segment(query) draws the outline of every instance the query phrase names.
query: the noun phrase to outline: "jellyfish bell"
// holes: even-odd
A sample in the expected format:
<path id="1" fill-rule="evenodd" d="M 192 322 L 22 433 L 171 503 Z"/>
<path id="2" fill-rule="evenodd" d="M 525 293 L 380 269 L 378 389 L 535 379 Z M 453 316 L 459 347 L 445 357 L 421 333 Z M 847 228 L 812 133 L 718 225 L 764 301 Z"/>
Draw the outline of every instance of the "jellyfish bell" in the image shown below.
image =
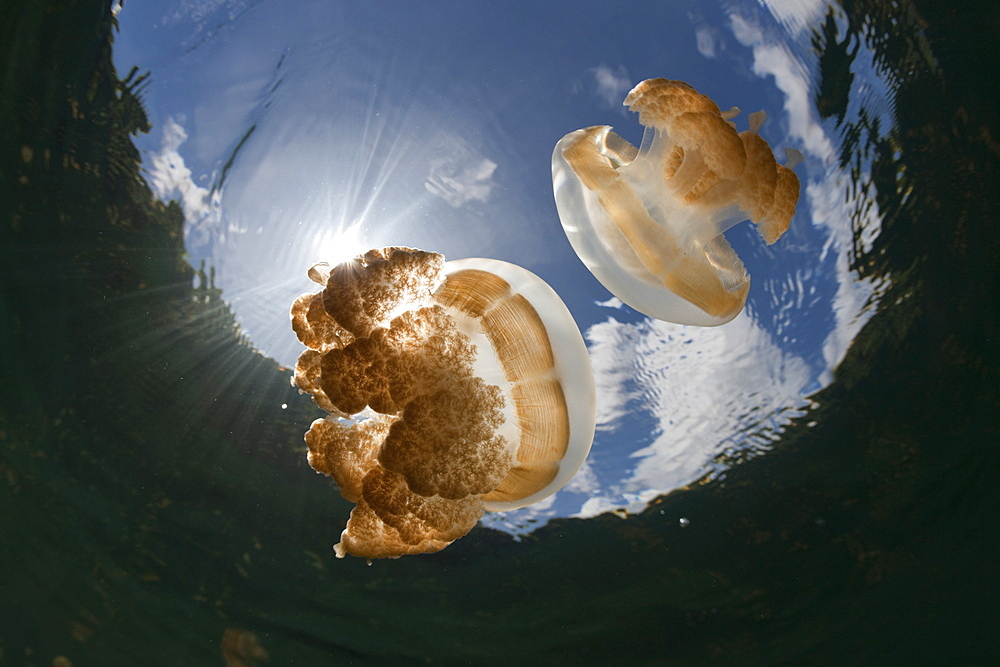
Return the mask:
<path id="1" fill-rule="evenodd" d="M 768 245 L 778 239 L 788 227 L 799 197 L 799 181 L 791 169 L 802 155 L 790 153 L 785 167 L 776 163 L 767 143 L 756 133 L 765 117 L 762 111 L 751 115 L 750 129 L 738 133 L 732 120 L 740 110 L 721 112 L 715 103 L 684 82 L 653 78 L 637 85 L 625 98 L 625 104 L 638 113 L 646 132 L 638 149 L 607 126 L 594 126 L 569 133 L 556 144 L 552 157 L 553 187 L 559 217 L 574 250 L 599 281 L 626 304 L 651 317 L 682 324 L 714 326 L 730 321 L 742 310 L 749 288 L 749 277 L 743 264 L 722 233 L 735 224 L 750 218 Z"/>
<path id="2" fill-rule="evenodd" d="M 306 435 L 311 467 L 334 478 L 345 498 L 356 503 L 335 552 L 372 559 L 438 551 L 470 530 L 485 511 L 503 511 L 530 505 L 553 494 L 573 477 L 589 453 L 595 426 L 595 389 L 586 346 L 567 307 L 544 281 L 521 267 L 497 260 L 465 259 L 446 263 L 441 255 L 407 248 L 383 248 L 334 267 L 314 267 L 309 276 L 325 286 L 321 292 L 297 298 L 291 312 L 293 329 L 308 349 L 300 356 L 294 381 L 331 415 L 315 421 Z"/>
<path id="3" fill-rule="evenodd" d="M 568 309 L 555 291 L 535 274 L 517 265 L 493 259 L 474 258 L 450 261 L 445 264 L 447 280 L 438 295 L 439 301 L 461 311 L 489 341 L 494 354 L 481 356 L 483 372 L 495 378 L 498 372 L 510 383 L 517 445 L 516 456 L 518 463 L 496 489 L 483 497 L 487 511 L 503 511 L 521 508 L 543 500 L 567 484 L 584 463 L 592 443 L 596 420 L 596 397 L 593 373 L 584 341 Z"/>

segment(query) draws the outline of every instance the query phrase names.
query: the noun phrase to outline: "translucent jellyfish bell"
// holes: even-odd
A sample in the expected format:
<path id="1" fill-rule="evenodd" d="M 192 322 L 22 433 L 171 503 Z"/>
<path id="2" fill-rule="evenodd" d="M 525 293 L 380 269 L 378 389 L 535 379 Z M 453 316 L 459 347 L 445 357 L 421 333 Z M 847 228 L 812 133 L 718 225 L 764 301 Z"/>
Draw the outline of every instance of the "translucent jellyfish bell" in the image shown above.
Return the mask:
<path id="1" fill-rule="evenodd" d="M 596 425 L 594 381 L 585 344 L 567 307 L 546 283 L 525 269 L 498 260 L 468 259 L 445 263 L 442 255 L 405 248 L 383 248 L 335 267 L 316 265 L 309 273 L 325 290 L 301 296 L 291 307 L 292 326 L 307 348 L 296 366 L 296 384 L 332 416 L 315 421 L 306 435 L 311 467 L 334 478 L 343 496 L 357 504 L 336 548 L 337 556 L 350 554 L 371 559 L 437 551 L 469 531 L 485 511 L 502 511 L 530 505 L 554 493 L 571 479 L 588 455 Z"/>
<path id="2" fill-rule="evenodd" d="M 748 272 L 722 233 L 733 225 L 749 217 L 769 245 L 785 232 L 796 209 L 800 183 L 791 169 L 802 157 L 797 151 L 788 151 L 788 166 L 777 165 L 767 143 L 756 133 L 765 117 L 762 111 L 750 116 L 750 129 L 738 134 L 731 119 L 740 112 L 736 108 L 722 113 L 714 102 L 684 82 L 652 78 L 637 85 L 627 96 L 624 103 L 637 113 L 646 130 L 639 150 L 603 125 L 570 132 L 557 143 L 552 157 L 553 187 L 559 216 L 574 250 L 599 281 L 626 304 L 654 318 L 685 324 L 712 326 L 728 322 L 743 309 L 749 286 Z"/>

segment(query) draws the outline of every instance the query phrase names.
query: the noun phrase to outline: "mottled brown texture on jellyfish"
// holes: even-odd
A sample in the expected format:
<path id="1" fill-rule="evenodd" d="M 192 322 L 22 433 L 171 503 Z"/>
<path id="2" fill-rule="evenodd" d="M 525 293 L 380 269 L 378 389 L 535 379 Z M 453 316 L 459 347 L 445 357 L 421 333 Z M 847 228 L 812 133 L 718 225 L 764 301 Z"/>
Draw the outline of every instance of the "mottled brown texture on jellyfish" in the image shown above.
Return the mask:
<path id="1" fill-rule="evenodd" d="M 451 378 L 470 375 L 475 349 L 464 335 L 456 329 L 454 323 L 440 308 L 429 307 L 414 311 L 407 311 L 392 320 L 387 328 L 375 329 L 370 337 L 358 339 L 343 349 L 333 349 L 322 355 L 321 374 L 317 384 L 327 395 L 332 405 L 341 413 L 354 414 L 368 407 L 383 414 L 396 414 L 416 393 L 430 391 Z"/>
<path id="2" fill-rule="evenodd" d="M 384 342 L 384 357 L 390 396 L 396 405 L 403 406 L 419 395 L 434 392 L 452 383 L 471 377 L 477 351 L 467 336 L 459 330 L 453 318 L 440 306 L 434 305 L 403 313 L 392 321 L 389 328 L 376 331 L 372 336 Z"/>
<path id="3" fill-rule="evenodd" d="M 358 413 L 370 406 L 375 411 L 386 414 L 396 414 L 400 408 L 392 399 L 389 387 L 390 371 L 388 361 L 391 353 L 380 336 L 368 338 L 359 338 L 343 349 L 331 349 L 323 355 L 320 364 L 321 372 L 318 385 L 338 412 L 349 415 Z"/>
<path id="4" fill-rule="evenodd" d="M 293 330 L 300 341 L 309 348 L 313 350 L 322 351 L 336 347 L 342 347 L 350 343 L 355 337 L 338 324 L 326 311 L 321 293 L 302 294 L 293 304 L 290 313 Z"/>
<path id="5" fill-rule="evenodd" d="M 645 126 L 667 128 L 673 119 L 682 113 L 708 113 L 722 117 L 720 110 L 716 103 L 708 97 L 698 92 L 690 85 L 680 81 L 658 78 L 644 81 L 637 85 L 625 98 L 624 105 L 639 114 L 640 123 Z"/>
<path id="6" fill-rule="evenodd" d="M 418 544 L 426 540 L 450 542 L 467 534 L 481 517 L 484 511 L 482 499 L 473 495 L 467 495 L 457 499 L 448 499 L 437 496 L 424 496 L 413 492 L 401 475 L 377 467 L 363 479 L 364 497 L 369 506 L 384 523 L 396 530 L 401 540 L 407 544 Z"/>
<path id="7" fill-rule="evenodd" d="M 410 489 L 423 496 L 439 495 L 451 499 L 487 493 L 497 486 L 510 469 L 513 461 L 505 439 L 495 431 L 503 422 L 503 397 L 498 387 L 486 384 L 481 378 L 476 377 L 456 382 L 431 394 L 420 395 L 408 403 L 400 420 L 393 425 L 378 454 L 380 466 L 404 476 Z"/>
<path id="8" fill-rule="evenodd" d="M 357 502 L 335 551 L 339 557 L 350 554 L 371 559 L 437 551 L 468 532 L 480 518 L 490 497 L 493 509 L 511 509 L 530 496 L 534 501 L 566 483 L 583 461 L 593 433 L 593 387 L 586 394 L 591 413 L 580 412 L 578 400 L 572 413 L 577 434 L 574 457 L 565 469 L 559 464 L 568 449 L 569 413 L 543 318 L 511 283 L 488 271 L 460 270 L 445 278 L 440 254 L 400 248 L 375 250 L 334 269 L 320 263 L 310 270 L 311 279 L 326 286 L 321 293 L 322 311 L 316 310 L 316 298 L 301 297 L 293 308 L 293 328 L 310 348 L 300 356 L 295 381 L 331 413 L 349 418 L 316 420 L 306 435 L 311 467 L 334 478 L 345 498 Z M 536 277 L 514 266 L 513 279 L 556 312 L 566 308 L 548 286 L 536 287 Z M 574 349 L 573 365 L 588 367 L 585 345 L 560 329 L 558 340 Z M 568 310 L 553 321 L 579 336 Z M 587 379 L 576 373 L 574 383 L 586 389 Z M 505 263 L 480 260 L 504 272 Z M 504 389 L 475 375 L 483 372 Z M 489 354 L 484 359 L 469 335 Z"/>
<path id="9" fill-rule="evenodd" d="M 390 321 L 388 317 L 402 306 L 430 301 L 432 289 L 442 283 L 441 268 L 444 259 L 439 254 L 407 249 L 391 248 L 370 251 L 359 260 L 353 260 L 333 269 L 323 294 L 325 309 L 335 308 L 339 321 L 345 321 L 358 332 L 368 331 L 342 349 L 332 348 L 322 357 L 320 378 L 315 382 L 339 412 L 352 415 L 368 406 L 379 413 L 397 414 L 416 391 L 432 391 L 431 384 L 443 382 L 457 373 L 468 375 L 475 353 L 467 338 L 457 332 L 452 321 L 440 308 L 432 307 L 401 313 Z M 350 305 L 363 312 L 358 316 L 345 305 Z"/>
<path id="10" fill-rule="evenodd" d="M 702 136 L 700 128 L 695 130 L 694 144 L 684 131 L 688 125 L 710 124 L 731 116 L 732 112 L 723 114 L 715 102 L 684 82 L 658 78 L 641 82 L 629 93 L 624 102 L 631 110 L 639 113 L 640 123 L 649 128 L 657 128 L 673 135 L 674 143 L 664 158 L 663 173 L 665 178 L 672 179 L 693 150 L 702 149 Z M 721 178 L 727 178 L 715 165 L 709 164 L 708 169 L 700 172 L 683 187 L 692 201 L 696 199 Z M 712 160 L 718 147 L 706 146 L 707 162 Z M 724 155 L 735 146 L 730 140 L 730 145 L 721 147 Z M 721 169 L 730 169 L 730 165 L 723 163 Z M 686 116 L 696 114 L 693 118 Z M 690 164 L 688 171 L 693 170 Z"/>
<path id="11" fill-rule="evenodd" d="M 757 222 L 757 228 L 762 237 L 767 244 L 772 244 L 782 236 L 788 229 L 796 208 L 800 193 L 800 182 L 796 174 L 790 169 L 783 165 L 777 165 L 776 182 L 772 203 L 763 220 Z"/>
<path id="12" fill-rule="evenodd" d="M 736 182 L 737 186 L 736 201 L 738 206 L 747 212 L 752 220 L 762 220 L 772 205 L 778 176 L 776 163 L 769 145 L 755 132 L 747 130 L 739 134 L 743 142 L 747 157 L 745 169 Z"/>
<path id="13" fill-rule="evenodd" d="M 446 547 L 451 542 L 430 538 L 424 539 L 414 544 L 408 543 L 402 539 L 397 530 L 382 521 L 362 496 L 352 511 L 346 527 L 341 536 L 341 541 L 333 547 L 337 557 L 342 558 L 348 555 L 365 558 L 369 560 L 381 558 L 398 558 L 403 555 L 429 553 L 437 552 Z"/>
<path id="14" fill-rule="evenodd" d="M 683 163 L 676 169 L 673 178 L 684 180 L 675 185 L 683 195 L 684 202 L 689 204 L 699 199 L 713 186 L 721 180 L 731 180 L 742 174 L 746 161 L 746 154 L 743 143 L 734 128 L 717 114 L 707 113 L 684 113 L 671 120 L 669 130 L 671 140 L 684 149 Z"/>
<path id="15" fill-rule="evenodd" d="M 368 251 L 365 255 L 339 265 L 331 271 L 323 297 L 324 308 L 339 324 L 359 338 L 368 336 L 376 328 L 386 326 L 403 304 L 427 301 L 442 281 L 441 270 L 445 259 L 439 254 L 408 248 L 393 247 Z"/>
<path id="16" fill-rule="evenodd" d="M 331 418 L 315 420 L 305 437 L 309 450 L 308 461 L 312 469 L 329 476 L 336 482 L 344 498 L 356 503 L 362 492 L 362 481 L 371 470 L 378 467 L 376 455 L 395 418 L 378 415 L 358 422 L 342 422 Z"/>
<path id="17" fill-rule="evenodd" d="M 678 86 L 693 91 L 694 89 L 691 85 L 679 80 L 672 80 L 661 77 L 655 77 L 643 81 L 636 85 L 627 95 L 623 102 L 623 106 L 631 106 L 648 93 L 651 89 L 663 86 Z"/>
<path id="18" fill-rule="evenodd" d="M 711 315 L 723 317 L 738 311 L 743 305 L 748 284 L 734 291 L 726 288 L 714 265 L 703 257 L 688 254 L 681 245 L 678 237 L 651 217 L 642 199 L 618 173 L 614 166 L 602 157 L 592 134 L 607 130 L 596 126 L 587 130 L 580 138 L 564 150 L 565 158 L 585 187 L 597 193 L 599 204 L 625 238 L 645 269 L 661 280 L 666 287 Z"/>
<path id="19" fill-rule="evenodd" d="M 649 128 L 667 129 L 674 118 L 683 113 L 693 112 L 720 113 L 716 104 L 708 97 L 700 94 L 684 82 L 658 78 L 641 82 L 626 97 L 623 104 L 639 114 L 640 123 Z M 663 170 L 664 178 L 672 179 L 683 162 L 685 154 L 684 147 L 678 144 L 673 146 L 664 159 Z"/>
<path id="20" fill-rule="evenodd" d="M 376 329 L 370 337 L 359 339 L 342 349 L 332 349 L 322 356 L 320 378 L 317 383 L 340 413 L 355 414 L 367 407 L 384 414 L 396 414 L 417 395 L 435 391 L 442 386 L 461 378 L 471 377 L 476 349 L 441 307 L 431 306 L 404 312 L 392 320 L 387 328 Z"/>
<path id="21" fill-rule="evenodd" d="M 440 386 L 461 377 L 471 376 L 476 350 L 467 337 L 457 329 L 453 320 L 439 306 L 430 306 L 416 310 L 407 311 L 394 318 L 387 327 L 377 329 L 367 338 L 361 338 L 344 348 L 330 350 L 322 358 L 319 384 L 337 409 L 348 414 L 359 412 L 367 406 L 380 413 L 397 414 L 415 395 L 434 391 Z"/>
<path id="22" fill-rule="evenodd" d="M 321 369 L 322 354 L 316 350 L 308 349 L 300 355 L 295 368 L 294 380 L 295 386 L 302 391 L 310 394 L 317 405 L 328 412 L 343 416 L 347 416 L 336 408 L 319 385 Z"/>

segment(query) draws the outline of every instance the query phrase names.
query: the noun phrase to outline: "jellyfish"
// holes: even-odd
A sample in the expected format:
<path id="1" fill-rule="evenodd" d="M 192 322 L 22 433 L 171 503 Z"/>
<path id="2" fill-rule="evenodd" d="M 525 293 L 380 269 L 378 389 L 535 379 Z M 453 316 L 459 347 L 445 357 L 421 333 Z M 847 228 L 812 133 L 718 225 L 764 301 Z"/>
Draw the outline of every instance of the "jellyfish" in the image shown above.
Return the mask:
<path id="1" fill-rule="evenodd" d="M 763 111 L 749 115 L 749 129 L 738 133 L 732 119 L 740 112 L 736 107 L 723 112 L 712 100 L 684 82 L 658 78 L 641 82 L 626 96 L 624 104 L 637 113 L 646 133 L 638 149 L 605 126 L 594 126 L 569 133 L 556 144 L 552 157 L 553 187 L 559 217 L 574 250 L 598 280 L 624 303 L 651 317 L 682 324 L 713 326 L 727 323 L 742 310 L 749 288 L 749 277 L 743 264 L 722 233 L 749 217 L 767 244 L 774 243 L 788 228 L 799 197 L 799 180 L 791 169 L 803 158 L 799 152 L 786 148 L 786 165 L 777 164 L 769 146 L 757 133 L 766 117 Z"/>
<path id="2" fill-rule="evenodd" d="M 334 552 L 373 559 L 439 551 L 468 532 L 487 511 L 503 511 L 531 505 L 553 494 L 572 478 L 588 455 L 595 429 L 595 388 L 586 345 L 569 311 L 553 289 L 528 270 L 499 260 L 469 259 L 446 262 L 441 254 L 392 246 L 373 250 L 335 267 L 320 263 L 309 269 L 309 277 L 325 289 L 298 297 L 291 309 L 292 328 L 306 348 L 296 364 L 294 383 L 330 415 L 314 421 L 305 436 L 310 466 L 335 480 L 343 497 L 356 504 Z"/>

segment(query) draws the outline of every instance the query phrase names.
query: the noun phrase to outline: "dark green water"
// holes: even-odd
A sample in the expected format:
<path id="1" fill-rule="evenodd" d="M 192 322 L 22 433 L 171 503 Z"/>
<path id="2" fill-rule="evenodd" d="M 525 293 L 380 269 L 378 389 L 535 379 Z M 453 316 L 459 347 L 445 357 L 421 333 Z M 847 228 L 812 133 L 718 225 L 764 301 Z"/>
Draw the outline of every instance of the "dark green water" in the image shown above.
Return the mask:
<path id="1" fill-rule="evenodd" d="M 111 64 L 113 24 L 107 2 L 50 1 L 0 5 L 0 277 L 0 665 L 50 665 L 60 655 L 77 665 L 223 665 L 222 637 L 231 627 L 253 632 L 273 664 L 968 664 L 996 664 L 1000 541 L 997 298 L 1000 138 L 997 120 L 1000 24 L 995 3 L 844 3 L 852 39 L 866 39 L 897 83 L 897 126 L 883 139 L 872 121 L 843 127 L 842 163 L 873 159 L 872 179 L 863 183 L 883 214 L 881 236 L 855 262 L 862 276 L 890 277 L 892 284 L 813 410 L 785 432 L 772 453 L 733 467 L 724 480 L 673 493 L 639 516 L 555 521 L 521 541 L 480 528 L 439 554 L 380 563 L 334 559 L 331 549 L 350 507 L 305 461 L 302 431 L 319 410 L 289 387 L 287 371 L 248 346 L 210 275 L 196 275 L 184 258 L 181 209 L 155 202 L 141 177 L 130 134 L 148 129 L 137 74 L 116 73 Z M 822 78 L 815 104 L 825 116 L 843 116 L 852 49 L 821 32 L 815 35 Z M 679 517 L 699 517 L 681 529 Z"/>

